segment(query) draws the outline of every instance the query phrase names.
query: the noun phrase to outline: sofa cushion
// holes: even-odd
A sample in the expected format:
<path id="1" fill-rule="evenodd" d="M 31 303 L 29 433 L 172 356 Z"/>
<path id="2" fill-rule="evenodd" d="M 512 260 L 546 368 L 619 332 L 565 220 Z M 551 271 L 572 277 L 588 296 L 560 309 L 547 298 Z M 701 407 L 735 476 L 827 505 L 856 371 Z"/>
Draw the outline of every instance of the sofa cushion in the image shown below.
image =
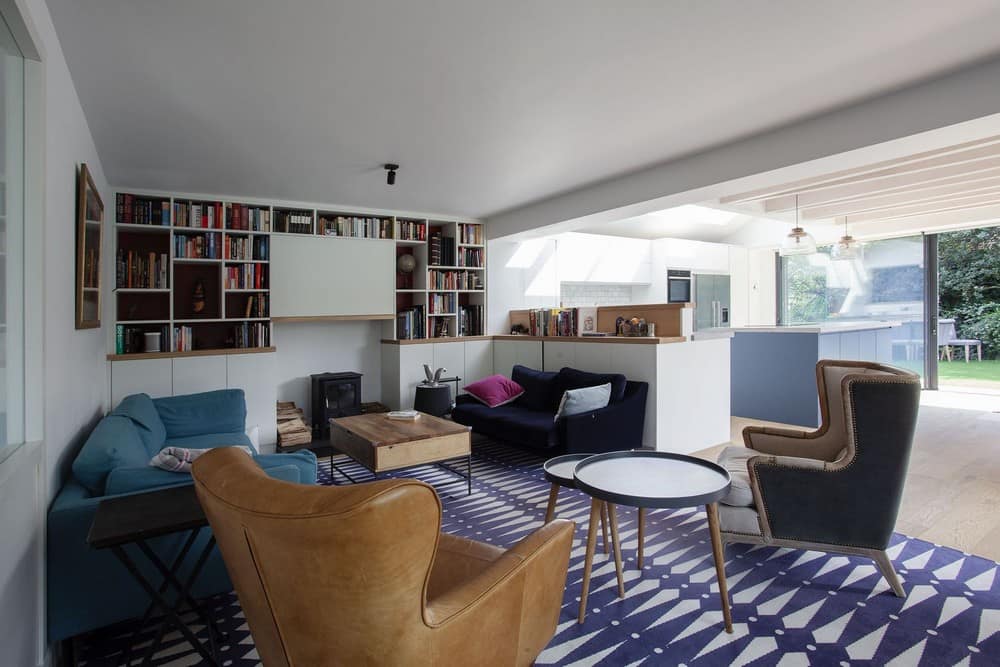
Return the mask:
<path id="1" fill-rule="evenodd" d="M 154 399 L 154 403 L 166 430 L 167 440 L 208 433 L 222 433 L 241 432 L 245 431 L 246 409 L 244 393 L 242 389 L 227 389 L 200 393 Z M 167 442 L 172 445 L 186 446 L 175 442 Z"/>
<path id="2" fill-rule="evenodd" d="M 606 383 L 598 386 L 566 390 L 563 395 L 554 419 L 557 420 L 561 417 L 579 414 L 606 407 L 609 403 L 611 391 L 611 383 Z"/>
<path id="3" fill-rule="evenodd" d="M 107 476 L 113 469 L 124 466 L 146 466 L 149 457 L 137 427 L 131 419 L 123 416 L 110 415 L 100 420 L 86 441 L 72 464 L 72 471 L 75 478 L 94 495 L 104 495 Z"/>
<path id="4" fill-rule="evenodd" d="M 166 429 L 158 413 L 153 400 L 147 394 L 141 393 L 125 397 L 113 411 L 112 415 L 128 417 L 133 421 L 145 446 L 149 456 L 153 456 L 163 448 L 166 437 Z"/>
<path id="5" fill-rule="evenodd" d="M 520 365 L 515 365 L 512 370 L 511 379 L 519 385 L 524 388 L 524 394 L 517 400 L 516 404 L 525 409 L 537 411 L 549 411 L 551 416 L 555 411 L 561 398 L 561 391 L 556 392 L 555 379 L 558 373 L 552 372 L 539 371 Z"/>
<path id="6" fill-rule="evenodd" d="M 469 426 L 476 432 L 489 435 L 518 444 L 541 448 L 548 448 L 558 444 L 558 435 L 551 412 L 526 410 L 519 402 L 494 408 L 490 408 L 471 399 L 458 402 L 452 413 L 453 421 Z"/>
<path id="7" fill-rule="evenodd" d="M 717 463 L 729 472 L 731 479 L 731 484 L 727 496 L 721 499 L 721 503 L 735 507 L 752 507 L 754 503 L 753 495 L 751 490 L 749 472 L 746 462 L 752 457 L 761 455 L 755 450 L 741 446 L 728 446 L 720 453 Z"/>
<path id="8" fill-rule="evenodd" d="M 601 373 L 595 373 L 583 371 L 568 367 L 564 367 L 559 371 L 555 380 L 556 402 L 557 406 L 564 392 L 568 390 L 597 386 L 608 383 L 611 385 L 610 404 L 616 404 L 624 398 L 627 380 L 623 374 Z"/>
<path id="9" fill-rule="evenodd" d="M 512 380 L 502 375 L 496 374 L 467 385 L 463 388 L 468 394 L 485 405 L 492 408 L 500 406 L 514 401 L 524 393 L 525 389 Z"/>
<path id="10" fill-rule="evenodd" d="M 224 446 L 245 446 L 250 447 L 252 451 L 256 451 L 253 447 L 249 436 L 243 432 L 230 432 L 228 433 L 211 433 L 181 437 L 170 438 L 165 442 L 164 446 L 189 448 L 194 449 L 206 449 Z"/>

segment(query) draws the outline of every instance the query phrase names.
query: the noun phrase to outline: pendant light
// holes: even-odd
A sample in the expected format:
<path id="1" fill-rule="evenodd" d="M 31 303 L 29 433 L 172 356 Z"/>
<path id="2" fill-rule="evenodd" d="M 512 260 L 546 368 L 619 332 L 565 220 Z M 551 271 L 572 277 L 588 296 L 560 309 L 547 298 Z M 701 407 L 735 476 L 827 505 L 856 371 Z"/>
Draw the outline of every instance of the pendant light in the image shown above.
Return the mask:
<path id="1" fill-rule="evenodd" d="M 814 238 L 803 229 L 799 223 L 799 218 L 798 195 L 795 195 L 795 226 L 785 238 L 779 251 L 779 256 L 785 256 L 815 254 L 817 250 Z"/>
<path id="2" fill-rule="evenodd" d="M 848 233 L 847 220 L 847 216 L 844 216 L 844 234 L 838 242 L 832 247 L 831 254 L 831 259 L 836 260 L 850 260 L 857 259 L 861 253 L 861 244 Z"/>

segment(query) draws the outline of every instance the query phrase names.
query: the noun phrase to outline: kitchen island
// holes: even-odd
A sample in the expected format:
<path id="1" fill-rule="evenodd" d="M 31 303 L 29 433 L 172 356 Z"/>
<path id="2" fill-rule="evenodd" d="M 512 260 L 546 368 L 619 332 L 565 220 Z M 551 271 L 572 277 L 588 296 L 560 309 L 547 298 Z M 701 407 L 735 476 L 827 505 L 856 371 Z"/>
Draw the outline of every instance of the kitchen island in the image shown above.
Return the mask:
<path id="1" fill-rule="evenodd" d="M 731 388 L 732 414 L 736 416 L 808 427 L 818 427 L 820 419 L 815 373 L 816 362 L 821 359 L 857 360 L 891 363 L 895 339 L 903 324 L 897 321 L 845 321 L 810 325 L 745 327 L 732 329 Z"/>

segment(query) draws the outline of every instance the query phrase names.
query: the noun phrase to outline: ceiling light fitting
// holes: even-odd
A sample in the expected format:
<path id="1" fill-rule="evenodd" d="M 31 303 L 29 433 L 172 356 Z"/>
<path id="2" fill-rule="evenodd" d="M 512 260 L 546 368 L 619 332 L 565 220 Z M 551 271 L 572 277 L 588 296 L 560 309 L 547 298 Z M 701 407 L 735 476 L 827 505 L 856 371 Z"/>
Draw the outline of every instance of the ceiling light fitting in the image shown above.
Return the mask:
<path id="1" fill-rule="evenodd" d="M 385 163 L 383 166 L 387 173 L 386 176 L 386 181 L 387 185 L 394 185 L 396 178 L 396 172 L 399 168 L 398 164 L 389 163 Z"/>
<path id="2" fill-rule="evenodd" d="M 795 226 L 785 238 L 779 251 L 779 256 L 805 255 L 817 253 L 815 239 L 800 226 L 799 219 L 798 194 L 795 197 Z"/>
<path id="3" fill-rule="evenodd" d="M 836 260 L 850 260 L 857 259 L 861 254 L 861 244 L 848 233 L 847 216 L 844 216 L 844 234 L 831 250 L 831 259 Z"/>

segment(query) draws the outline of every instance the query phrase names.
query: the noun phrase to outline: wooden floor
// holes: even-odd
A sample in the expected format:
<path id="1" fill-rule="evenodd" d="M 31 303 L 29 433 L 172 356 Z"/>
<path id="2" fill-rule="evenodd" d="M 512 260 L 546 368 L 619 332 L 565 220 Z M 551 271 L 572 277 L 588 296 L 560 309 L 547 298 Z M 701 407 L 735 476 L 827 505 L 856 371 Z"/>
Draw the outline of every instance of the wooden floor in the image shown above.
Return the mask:
<path id="1" fill-rule="evenodd" d="M 896 528 L 897 532 L 1000 561 L 1000 397 L 943 392 L 924 392 L 903 499 Z M 745 425 L 767 423 L 748 419 L 732 418 L 732 443 L 742 444 L 742 430 Z M 725 444 L 697 453 L 714 460 Z"/>

